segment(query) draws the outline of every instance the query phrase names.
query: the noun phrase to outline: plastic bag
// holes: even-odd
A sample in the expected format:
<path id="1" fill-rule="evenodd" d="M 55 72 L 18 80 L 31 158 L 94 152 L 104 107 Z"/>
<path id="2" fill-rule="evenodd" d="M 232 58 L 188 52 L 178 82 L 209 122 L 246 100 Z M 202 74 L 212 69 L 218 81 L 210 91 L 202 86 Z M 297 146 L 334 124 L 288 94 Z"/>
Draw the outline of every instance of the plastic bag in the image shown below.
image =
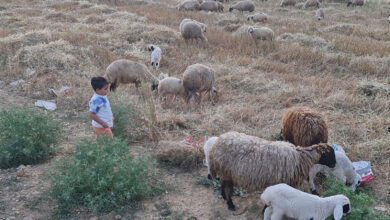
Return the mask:
<path id="1" fill-rule="evenodd" d="M 373 172 L 371 168 L 371 165 L 369 161 L 359 161 L 357 162 L 352 162 L 352 164 L 354 167 L 357 173 L 361 176 L 362 180 L 362 184 L 367 182 L 371 182 L 373 178 Z"/>

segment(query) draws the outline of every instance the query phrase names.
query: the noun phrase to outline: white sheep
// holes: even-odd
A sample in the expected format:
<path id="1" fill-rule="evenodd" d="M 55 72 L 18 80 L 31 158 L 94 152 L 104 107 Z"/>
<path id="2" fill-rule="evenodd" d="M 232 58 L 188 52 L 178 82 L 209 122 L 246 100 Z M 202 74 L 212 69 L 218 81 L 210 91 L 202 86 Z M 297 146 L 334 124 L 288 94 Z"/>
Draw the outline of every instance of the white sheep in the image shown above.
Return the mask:
<path id="1" fill-rule="evenodd" d="M 268 18 L 267 14 L 263 13 L 257 13 L 253 15 L 248 15 L 247 17 L 247 21 L 258 22 L 266 22 Z"/>
<path id="2" fill-rule="evenodd" d="M 186 10 L 199 10 L 200 6 L 200 4 L 204 1 L 200 0 L 187 0 L 181 3 L 176 7 L 179 11 Z"/>
<path id="3" fill-rule="evenodd" d="M 203 23 L 197 21 L 193 19 L 185 18 L 185 20 L 184 18 L 180 24 L 179 29 L 181 33 L 183 30 L 184 23 L 185 24 L 189 22 L 194 22 L 200 26 L 204 33 L 205 32 L 207 31 L 207 25 Z"/>
<path id="4" fill-rule="evenodd" d="M 329 168 L 329 167 L 318 164 L 314 165 L 311 169 L 309 175 L 309 183 L 311 190 L 312 194 L 317 194 L 317 193 L 314 182 L 317 173 L 320 172 L 325 174 L 330 173 L 334 173 L 335 177 L 342 181 L 343 181 L 344 185 L 347 182 L 351 184 L 353 190 L 355 191 L 356 187 L 361 184 L 361 176 L 356 172 L 354 167 L 352 163 L 349 159 L 344 153 L 337 151 L 335 151 L 336 162 L 336 166 L 333 168 Z"/>
<path id="5" fill-rule="evenodd" d="M 161 72 L 158 77 L 159 80 L 161 80 L 168 77 L 169 75 L 165 73 Z"/>
<path id="6" fill-rule="evenodd" d="M 316 13 L 316 17 L 319 21 L 323 19 L 324 17 L 324 12 L 322 8 L 321 8 L 317 10 Z"/>
<path id="7" fill-rule="evenodd" d="M 310 7 L 314 7 L 318 8 L 322 5 L 321 4 L 318 0 L 307 0 L 304 5 L 304 7 L 305 9 Z"/>
<path id="8" fill-rule="evenodd" d="M 267 27 L 254 28 L 252 26 L 248 28 L 248 31 L 254 40 L 256 44 L 260 40 L 267 40 L 272 41 L 274 38 L 274 34 L 273 30 Z"/>
<path id="9" fill-rule="evenodd" d="M 212 1 L 206 1 L 201 4 L 200 3 L 199 10 L 208 11 L 210 11 L 223 12 L 224 8 L 225 7 L 221 4 L 223 3 Z"/>
<path id="10" fill-rule="evenodd" d="M 232 12 L 234 8 L 235 9 L 241 12 L 246 11 L 253 12 L 255 8 L 255 7 L 252 1 L 247 0 L 245 1 L 240 1 L 236 3 L 229 8 L 229 12 Z"/>
<path id="11" fill-rule="evenodd" d="M 282 0 L 280 5 L 281 7 L 288 6 L 295 6 L 296 4 L 296 0 Z"/>
<path id="12" fill-rule="evenodd" d="M 211 149 L 211 148 L 217 139 L 219 137 L 214 136 L 212 137 L 210 137 L 205 143 L 203 148 L 205 156 L 205 160 L 204 165 L 207 166 L 208 170 L 208 179 L 212 179 L 211 176 L 210 172 L 209 159 L 209 153 Z"/>
<path id="13" fill-rule="evenodd" d="M 176 96 L 180 96 L 184 98 L 186 94 L 183 85 L 183 81 L 180 79 L 173 77 L 167 77 L 159 81 L 158 88 L 158 93 L 161 97 L 165 99 L 165 103 L 168 96 L 173 96 L 173 99 L 177 98 L 176 97 Z"/>
<path id="14" fill-rule="evenodd" d="M 343 195 L 337 195 L 323 198 L 303 192 L 288 185 L 283 183 L 267 187 L 261 195 L 261 199 L 265 204 L 264 220 L 282 220 L 283 216 L 300 220 L 324 220 L 329 216 L 333 215 L 335 220 L 340 220 L 342 217 L 351 213 L 351 207 L 349 199 Z"/>
<path id="15" fill-rule="evenodd" d="M 152 68 L 154 65 L 157 71 L 160 65 L 160 62 L 162 54 L 162 52 L 160 48 L 152 44 L 151 43 L 148 47 L 148 50 L 152 52 L 151 55 L 151 62 Z"/>
<path id="16" fill-rule="evenodd" d="M 197 23 L 193 22 L 189 21 L 191 22 L 187 22 L 182 26 L 181 33 L 181 34 L 185 41 L 189 40 L 190 39 L 201 39 L 202 41 L 207 43 L 208 41 L 206 37 L 203 34 L 202 28 Z"/>

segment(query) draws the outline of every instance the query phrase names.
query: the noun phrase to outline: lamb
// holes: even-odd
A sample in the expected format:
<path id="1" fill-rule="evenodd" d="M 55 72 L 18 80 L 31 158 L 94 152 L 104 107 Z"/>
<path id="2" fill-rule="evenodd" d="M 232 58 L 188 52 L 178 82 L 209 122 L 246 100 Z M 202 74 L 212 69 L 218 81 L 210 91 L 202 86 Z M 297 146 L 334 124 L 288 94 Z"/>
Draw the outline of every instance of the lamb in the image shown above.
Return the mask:
<path id="1" fill-rule="evenodd" d="M 173 95 L 175 100 L 176 96 L 180 96 L 184 98 L 186 93 L 185 92 L 183 85 L 183 81 L 177 78 L 173 77 L 167 77 L 159 81 L 158 88 L 158 92 L 160 96 L 165 98 L 169 95 Z"/>
<path id="2" fill-rule="evenodd" d="M 307 0 L 304 5 L 304 7 L 305 9 L 310 7 L 314 7 L 319 8 L 321 4 L 318 0 Z"/>
<path id="3" fill-rule="evenodd" d="M 347 4 L 347 7 L 351 6 L 349 5 L 356 6 L 363 6 L 364 4 L 364 0 L 349 0 Z"/>
<path id="4" fill-rule="evenodd" d="M 207 166 L 208 170 L 208 179 L 212 179 L 211 176 L 210 172 L 209 159 L 209 155 L 211 148 L 217 139 L 219 137 L 214 136 L 212 137 L 210 137 L 205 143 L 203 148 L 204 150 L 205 158 L 204 165 Z"/>
<path id="5" fill-rule="evenodd" d="M 288 6 L 295 6 L 296 4 L 296 0 L 282 0 L 280 5 L 281 7 Z"/>
<path id="6" fill-rule="evenodd" d="M 180 4 L 176 7 L 179 11 L 186 10 L 199 10 L 200 6 L 200 4 L 204 1 L 200 0 L 187 0 Z"/>
<path id="7" fill-rule="evenodd" d="M 200 5 L 199 9 L 205 11 L 210 11 L 223 12 L 224 8 L 225 7 L 221 4 L 223 3 L 212 1 L 206 1 L 201 4 Z"/>
<path id="8" fill-rule="evenodd" d="M 316 12 L 316 16 L 318 20 L 319 21 L 323 19 L 324 17 L 324 12 L 322 8 L 318 9 Z"/>
<path id="9" fill-rule="evenodd" d="M 255 8 L 255 7 L 252 1 L 247 0 L 245 1 L 240 1 L 233 5 L 229 8 L 229 12 L 232 12 L 234 8 L 235 9 L 241 12 L 246 11 L 253 12 Z"/>
<path id="10" fill-rule="evenodd" d="M 215 101 L 218 95 L 217 90 L 213 87 L 215 79 L 214 70 L 202 64 L 195 64 L 188 66 L 183 74 L 183 84 L 185 89 L 186 95 L 186 101 L 188 104 L 192 97 L 199 95 L 199 103 L 201 99 L 202 92 L 208 92 L 212 101 Z"/>
<path id="11" fill-rule="evenodd" d="M 185 40 L 186 41 L 190 39 L 199 39 L 199 37 L 202 41 L 207 43 L 208 42 L 207 38 L 203 35 L 201 26 L 194 22 L 186 22 L 182 27 L 181 34 L 182 36 Z"/>
<path id="12" fill-rule="evenodd" d="M 236 132 L 229 132 L 220 136 L 213 145 L 209 154 L 209 163 L 211 175 L 214 179 L 218 174 L 221 182 L 221 193 L 223 197 L 227 202 L 229 210 L 236 210 L 231 198 L 233 190 L 233 185 L 241 187 L 250 191 L 261 190 L 268 186 L 280 183 L 286 183 L 294 187 L 299 186 L 307 177 L 312 166 L 317 163 L 328 166 L 333 168 L 336 164 L 334 149 L 330 146 L 326 144 L 319 144 L 304 148 L 296 147 L 290 143 L 278 141 L 269 141 L 256 137 Z"/>
<path id="13" fill-rule="evenodd" d="M 359 186 L 361 182 L 361 178 L 360 176 L 356 171 L 348 157 L 343 153 L 338 151 L 335 151 L 336 162 L 336 166 L 333 168 L 329 168 L 329 167 L 318 164 L 314 165 L 311 169 L 309 175 L 309 183 L 311 190 L 312 194 L 317 194 L 317 193 L 314 182 L 314 178 L 315 178 L 317 173 L 319 172 L 326 173 L 330 172 L 334 174 L 336 178 L 340 179 L 341 180 L 345 183 L 350 183 L 352 187 L 353 191 L 355 191 L 357 186 Z"/>
<path id="14" fill-rule="evenodd" d="M 324 220 L 333 214 L 335 220 L 339 220 L 343 217 L 351 213 L 351 205 L 349 199 L 342 194 L 323 198 L 303 192 L 288 185 L 283 183 L 271 186 L 265 189 L 261 195 L 261 199 L 265 204 L 264 220 L 281 220 L 284 215 L 288 217 L 300 220 L 308 219 Z"/>
<path id="15" fill-rule="evenodd" d="M 267 19 L 267 14 L 263 13 L 257 13 L 253 15 L 248 15 L 247 17 L 247 21 L 258 22 L 266 22 L 268 18 Z"/>
<path id="16" fill-rule="evenodd" d="M 188 23 L 189 22 L 194 22 L 198 24 L 201 28 L 204 31 L 202 32 L 206 32 L 207 30 L 207 25 L 205 24 L 192 19 L 186 18 L 185 19 L 184 18 L 180 24 L 179 29 L 182 32 L 184 24 Z"/>
<path id="17" fill-rule="evenodd" d="M 268 40 L 272 41 L 274 38 L 274 34 L 273 30 L 267 27 L 253 28 L 255 27 L 250 26 L 248 29 L 248 31 L 254 40 L 256 44 L 260 40 Z"/>
<path id="18" fill-rule="evenodd" d="M 157 71 L 160 65 L 161 56 L 162 52 L 160 48 L 152 44 L 151 43 L 148 47 L 148 50 L 151 51 L 152 51 L 151 56 L 151 62 L 152 68 L 154 65 Z"/>
<path id="19" fill-rule="evenodd" d="M 105 73 L 105 77 L 109 83 L 111 83 L 110 87 L 110 91 L 115 91 L 117 87 L 121 83 L 127 84 L 128 83 L 134 83 L 137 89 L 142 81 L 152 82 L 152 90 L 155 90 L 158 86 L 158 82 L 159 82 L 158 78 L 153 75 L 144 64 L 142 64 L 129 60 L 124 59 L 120 59 L 113 62 L 108 66 Z"/>
<path id="20" fill-rule="evenodd" d="M 303 146 L 301 147 L 309 146 L 320 143 L 328 143 L 328 127 L 326 121 L 322 115 L 318 112 L 310 108 L 306 107 L 294 107 L 286 110 L 282 118 L 282 128 L 281 135 L 283 140 L 291 143 L 297 146 Z"/>

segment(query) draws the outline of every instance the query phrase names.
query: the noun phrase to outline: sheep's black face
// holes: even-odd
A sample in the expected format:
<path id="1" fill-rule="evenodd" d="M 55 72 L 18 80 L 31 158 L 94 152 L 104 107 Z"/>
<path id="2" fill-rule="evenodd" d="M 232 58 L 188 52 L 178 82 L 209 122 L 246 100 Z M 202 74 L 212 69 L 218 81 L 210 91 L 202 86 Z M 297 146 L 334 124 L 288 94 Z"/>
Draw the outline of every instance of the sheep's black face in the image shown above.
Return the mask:
<path id="1" fill-rule="evenodd" d="M 345 204 L 344 206 L 343 204 L 343 214 L 345 215 L 349 215 L 351 212 L 350 205 L 349 204 Z"/>
<path id="2" fill-rule="evenodd" d="M 327 145 L 326 144 L 326 149 L 324 149 L 321 155 L 320 159 L 318 163 L 329 167 L 332 168 L 334 168 L 336 163 L 335 155 L 335 151 L 334 150 L 331 146 Z"/>
<path id="3" fill-rule="evenodd" d="M 229 12 L 232 12 L 233 10 L 233 8 L 229 8 Z"/>
<path id="4" fill-rule="evenodd" d="M 158 84 L 153 84 L 151 87 L 152 91 L 156 90 L 158 88 Z"/>

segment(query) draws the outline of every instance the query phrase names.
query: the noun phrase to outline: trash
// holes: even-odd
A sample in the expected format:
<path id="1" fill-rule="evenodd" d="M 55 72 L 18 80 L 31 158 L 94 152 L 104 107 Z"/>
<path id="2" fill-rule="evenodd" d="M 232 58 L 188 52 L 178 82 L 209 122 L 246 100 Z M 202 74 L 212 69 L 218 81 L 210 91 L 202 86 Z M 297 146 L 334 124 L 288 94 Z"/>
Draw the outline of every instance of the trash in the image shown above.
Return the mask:
<path id="1" fill-rule="evenodd" d="M 48 91 L 48 93 L 58 97 L 64 97 L 69 94 L 70 94 L 71 90 L 71 88 L 69 87 L 62 87 L 58 90 L 54 90 L 53 88 L 49 88 Z"/>
<path id="2" fill-rule="evenodd" d="M 374 209 L 380 211 L 385 212 L 387 209 L 385 207 L 377 206 L 375 207 L 374 208 Z"/>
<path id="3" fill-rule="evenodd" d="M 21 79 L 14 81 L 9 84 L 12 86 L 16 86 L 20 84 L 25 82 L 25 80 Z"/>
<path id="4" fill-rule="evenodd" d="M 331 145 L 334 150 L 337 151 L 341 152 L 345 154 L 345 152 L 342 147 L 334 144 Z"/>
<path id="5" fill-rule="evenodd" d="M 51 110 L 52 111 L 56 109 L 56 104 L 52 102 L 42 100 L 38 100 L 35 102 L 35 106 L 39 107 L 43 107 L 48 110 Z"/>
<path id="6" fill-rule="evenodd" d="M 357 173 L 361 176 L 362 180 L 362 184 L 367 182 L 371 182 L 373 178 L 373 174 L 374 175 L 369 161 L 361 161 L 357 162 L 352 162 L 352 164 L 354 167 Z"/>
<path id="7" fill-rule="evenodd" d="M 36 71 L 29 68 L 27 68 L 24 74 L 25 77 L 28 77 L 34 74 L 35 74 Z"/>
<path id="8" fill-rule="evenodd" d="M 197 148 L 203 151 L 204 142 L 206 141 L 207 137 L 208 136 L 205 136 L 201 138 L 197 141 L 191 142 L 191 139 L 190 138 L 186 138 L 185 140 L 180 141 L 180 143 L 188 145 L 190 145 L 195 148 Z"/>

